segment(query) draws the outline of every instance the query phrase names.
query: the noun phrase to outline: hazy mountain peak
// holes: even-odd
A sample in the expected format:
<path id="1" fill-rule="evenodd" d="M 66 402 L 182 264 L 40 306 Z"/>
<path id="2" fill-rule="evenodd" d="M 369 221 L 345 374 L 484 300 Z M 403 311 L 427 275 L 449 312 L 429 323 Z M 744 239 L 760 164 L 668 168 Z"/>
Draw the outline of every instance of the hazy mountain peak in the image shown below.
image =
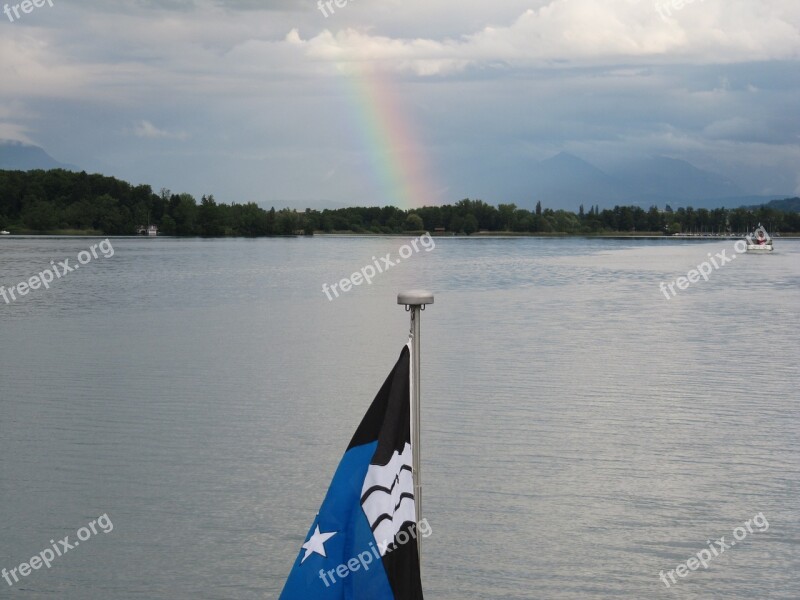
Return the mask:
<path id="1" fill-rule="evenodd" d="M 59 162 L 51 156 L 41 147 L 11 140 L 0 140 L 0 169 L 25 171 L 37 169 L 55 169 L 59 168 L 69 170 L 78 170 L 75 166 Z"/>
<path id="2" fill-rule="evenodd" d="M 746 193 L 726 177 L 700 168 L 684 160 L 663 156 L 655 156 L 634 161 L 614 171 L 613 175 L 626 183 L 627 187 L 641 197 L 654 200 L 669 199 L 690 201 L 696 200 L 742 196 Z"/>
<path id="3" fill-rule="evenodd" d="M 595 167 L 586 161 L 566 151 L 562 151 L 557 154 L 547 159 L 543 160 L 540 164 L 558 163 L 568 165 L 576 165 L 580 164 L 595 168 Z"/>

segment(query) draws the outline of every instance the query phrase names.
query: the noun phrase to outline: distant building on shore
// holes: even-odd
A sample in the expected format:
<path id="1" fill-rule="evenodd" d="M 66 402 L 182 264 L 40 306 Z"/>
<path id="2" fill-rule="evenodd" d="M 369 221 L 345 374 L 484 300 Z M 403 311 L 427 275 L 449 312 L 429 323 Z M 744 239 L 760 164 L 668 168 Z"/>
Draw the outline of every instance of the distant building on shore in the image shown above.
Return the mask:
<path id="1" fill-rule="evenodd" d="M 149 225 L 147 226 L 140 226 L 137 231 L 138 234 L 148 236 L 154 237 L 158 235 L 158 229 L 157 225 Z"/>

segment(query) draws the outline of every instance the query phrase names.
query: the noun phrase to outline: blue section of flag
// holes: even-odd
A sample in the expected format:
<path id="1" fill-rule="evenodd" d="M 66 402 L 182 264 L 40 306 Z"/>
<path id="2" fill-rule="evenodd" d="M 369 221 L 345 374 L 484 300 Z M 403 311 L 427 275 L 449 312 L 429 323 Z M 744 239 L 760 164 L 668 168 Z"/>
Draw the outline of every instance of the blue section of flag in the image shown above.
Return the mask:
<path id="1" fill-rule="evenodd" d="M 369 465 L 377 447 L 376 442 L 350 448 L 342 458 L 321 508 L 305 539 L 307 545 L 319 530 L 325 557 L 318 551 L 300 550 L 279 600 L 395 600 L 377 545 L 360 502 L 362 489 Z"/>

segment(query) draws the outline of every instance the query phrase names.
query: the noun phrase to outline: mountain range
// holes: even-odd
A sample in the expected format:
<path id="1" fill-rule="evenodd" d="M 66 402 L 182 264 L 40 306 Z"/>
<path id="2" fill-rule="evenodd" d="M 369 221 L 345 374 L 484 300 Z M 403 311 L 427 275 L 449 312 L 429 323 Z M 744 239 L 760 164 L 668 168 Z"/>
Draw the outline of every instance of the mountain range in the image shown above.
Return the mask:
<path id="1" fill-rule="evenodd" d="M 594 204 L 606 209 L 618 205 L 639 206 L 645 209 L 653 205 L 663 208 L 668 204 L 673 208 L 689 206 L 700 208 L 737 207 L 747 205 L 759 205 L 772 200 L 790 197 L 791 193 L 765 196 L 748 193 L 730 180 L 718 174 L 698 168 L 687 161 L 661 156 L 639 158 L 607 172 L 572 154 L 562 152 L 548 159 L 532 164 L 505 165 L 500 168 L 501 196 L 507 199 L 500 202 L 513 202 L 522 208 L 531 209 L 540 201 L 544 207 L 574 211 L 582 204 L 587 211 Z M 487 191 L 487 197 L 494 199 L 498 195 Z M 484 187 L 476 181 L 478 188 Z"/>
<path id="2" fill-rule="evenodd" d="M 484 165 L 493 176 L 490 183 L 477 169 L 460 175 L 464 187 L 472 191 L 469 197 L 481 197 L 493 204 L 514 202 L 519 208 L 534 209 L 537 201 L 547 208 L 575 211 L 582 203 L 587 211 L 592 204 L 608 209 L 616 205 L 659 206 L 706 208 L 754 206 L 789 197 L 791 193 L 766 196 L 749 194 L 725 177 L 699 168 L 683 160 L 665 157 L 644 157 L 612 170 L 605 171 L 572 154 L 562 152 L 552 157 L 532 165 L 519 160 L 498 157 L 494 165 Z M 77 167 L 57 161 L 40 147 L 19 142 L 0 140 L 0 169 L 15 170 L 50 169 L 59 168 L 78 171 Z"/>

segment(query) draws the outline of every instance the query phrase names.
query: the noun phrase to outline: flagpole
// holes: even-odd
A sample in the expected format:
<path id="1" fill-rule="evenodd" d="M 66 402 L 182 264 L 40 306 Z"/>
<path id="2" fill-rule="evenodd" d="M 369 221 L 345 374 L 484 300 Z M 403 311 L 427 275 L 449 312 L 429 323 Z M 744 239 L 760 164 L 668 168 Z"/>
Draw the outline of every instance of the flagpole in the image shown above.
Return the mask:
<path id="1" fill-rule="evenodd" d="M 432 293 L 422 290 L 410 290 L 398 294 L 397 303 L 405 306 L 411 317 L 411 327 L 410 331 L 412 346 L 411 389 L 411 421 L 412 453 L 413 459 L 412 470 L 417 528 L 418 533 L 421 520 L 421 470 L 420 466 L 421 450 L 420 419 L 421 411 L 420 376 L 420 316 L 426 305 L 434 303 L 434 297 Z M 421 539 L 417 535 L 417 547 L 421 557 Z"/>

